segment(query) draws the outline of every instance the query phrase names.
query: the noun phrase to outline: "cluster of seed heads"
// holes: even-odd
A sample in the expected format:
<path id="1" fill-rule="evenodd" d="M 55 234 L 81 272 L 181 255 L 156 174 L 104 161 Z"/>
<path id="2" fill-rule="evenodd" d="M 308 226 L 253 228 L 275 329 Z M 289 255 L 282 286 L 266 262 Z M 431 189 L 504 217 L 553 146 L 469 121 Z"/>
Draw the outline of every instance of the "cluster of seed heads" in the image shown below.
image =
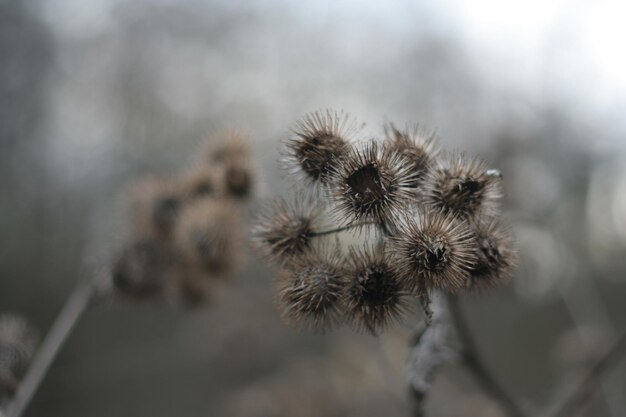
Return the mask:
<path id="1" fill-rule="evenodd" d="M 188 305 L 198 305 L 208 299 L 219 282 L 232 275 L 239 264 L 245 243 L 243 234 L 240 228 L 243 205 L 252 192 L 253 178 L 250 166 L 250 152 L 247 143 L 237 134 L 229 134 L 222 138 L 211 138 L 208 148 L 188 170 L 181 175 L 169 178 L 157 177 L 149 178 L 138 184 L 131 191 L 132 230 L 130 238 L 118 255 L 112 267 L 112 281 L 117 292 L 133 298 L 148 298 L 161 294 L 173 295 Z"/>
<path id="2" fill-rule="evenodd" d="M 25 320 L 21 317 L 13 314 L 4 314 L 0 316 L 0 405 L 15 392 L 20 377 L 28 365 L 33 354 L 37 343 L 37 337 L 35 333 Z"/>
<path id="3" fill-rule="evenodd" d="M 511 233 L 499 223 L 499 202 L 501 195 L 501 175 L 477 158 L 468 158 L 464 154 L 444 153 L 438 149 L 434 136 L 414 126 L 401 130 L 392 124 L 385 126 L 383 140 L 357 140 L 359 126 L 346 113 L 327 111 L 307 115 L 292 128 L 292 136 L 285 142 L 283 166 L 298 179 L 297 184 L 305 184 L 293 198 L 276 200 L 258 215 L 254 231 L 254 239 L 260 255 L 280 269 L 276 281 L 279 307 L 287 321 L 321 330 L 338 322 L 347 322 L 355 328 L 376 332 L 401 317 L 412 299 L 419 298 L 425 306 L 433 289 L 451 292 L 491 287 L 509 278 L 515 261 Z"/>

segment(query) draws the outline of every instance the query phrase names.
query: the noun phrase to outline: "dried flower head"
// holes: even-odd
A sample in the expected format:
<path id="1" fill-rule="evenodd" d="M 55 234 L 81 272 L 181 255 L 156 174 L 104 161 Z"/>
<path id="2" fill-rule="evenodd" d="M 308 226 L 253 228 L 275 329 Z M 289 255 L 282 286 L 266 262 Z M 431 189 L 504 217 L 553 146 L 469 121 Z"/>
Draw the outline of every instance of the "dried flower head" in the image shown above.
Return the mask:
<path id="1" fill-rule="evenodd" d="M 20 375 L 27 367 L 34 352 L 37 342 L 38 337 L 26 320 L 19 316 L 12 314 L 4 314 L 0 316 L 0 401 L 6 395 L 11 395 L 15 391 Z"/>
<path id="2" fill-rule="evenodd" d="M 218 191 L 217 182 L 217 171 L 207 166 L 197 166 L 189 172 L 183 175 L 180 181 L 181 183 L 182 193 L 184 196 L 186 201 L 192 201 L 200 198 L 215 197 Z"/>
<path id="3" fill-rule="evenodd" d="M 221 200 L 203 199 L 190 204 L 181 214 L 175 233 L 175 243 L 183 258 L 190 267 L 199 269 L 212 276 L 229 275 L 237 267 L 242 249 L 242 240 L 238 222 L 238 211 L 233 205 Z"/>
<path id="4" fill-rule="evenodd" d="M 250 147 L 249 143 L 241 132 L 234 130 L 228 130 L 211 136 L 205 154 L 205 161 L 211 166 L 228 163 L 230 161 L 248 160 L 250 156 Z"/>
<path id="5" fill-rule="evenodd" d="M 472 243 L 472 234 L 466 222 L 457 218 L 451 213 L 446 214 L 430 211 L 419 214 L 417 219 L 407 216 L 396 235 L 389 238 L 389 252 L 393 256 L 395 268 L 406 286 L 419 293 L 432 288 L 453 291 L 466 287 L 469 276 L 469 271 L 476 261 L 476 257 Z"/>
<path id="6" fill-rule="evenodd" d="M 399 319 L 407 305 L 404 296 L 405 290 L 399 277 L 392 265 L 384 250 L 377 250 L 369 248 L 362 250 L 352 250 L 348 259 L 349 266 L 346 271 L 346 281 L 344 293 L 344 309 L 347 319 L 355 329 L 368 331 L 374 333 Z"/>
<path id="7" fill-rule="evenodd" d="M 381 149 L 376 142 L 372 141 L 360 147 L 354 148 L 347 156 L 341 165 L 336 167 L 331 174 L 331 199 L 336 203 L 335 212 L 341 219 L 351 223 L 362 221 L 373 221 L 385 225 L 393 225 L 398 219 L 401 212 L 405 210 L 414 199 L 412 187 L 416 180 L 416 175 L 412 168 L 400 154 Z"/>
<path id="8" fill-rule="evenodd" d="M 426 203 L 436 210 L 441 210 L 445 212 L 451 212 L 469 219 L 475 219 L 481 215 L 492 216 L 498 214 L 498 204 L 501 196 L 500 183 L 501 177 L 498 171 L 488 169 L 486 164 L 478 158 L 468 159 L 462 154 L 451 157 L 448 161 L 432 170 L 427 180 Z"/>
<path id="9" fill-rule="evenodd" d="M 398 129 L 391 122 L 385 126 L 385 139 L 384 146 L 390 152 L 398 153 L 407 159 L 414 174 L 414 179 L 410 187 L 416 189 L 420 187 L 431 167 L 434 163 L 438 153 L 435 147 L 435 137 L 434 133 L 428 133 L 420 129 L 418 125 L 406 128 L 402 131 Z"/>
<path id="10" fill-rule="evenodd" d="M 316 252 L 312 252 L 298 259 L 287 269 L 282 270 L 276 282 L 278 306 L 284 319 L 291 323 L 316 330 L 324 330 L 338 322 L 341 311 L 341 296 L 343 288 L 343 272 L 340 266 L 337 251 L 324 255 Z"/>
<path id="11" fill-rule="evenodd" d="M 253 184 L 253 174 L 248 161 L 246 160 L 235 161 L 233 160 L 224 165 L 221 169 L 221 173 L 223 190 L 225 195 L 234 198 L 240 199 L 248 197 L 252 194 Z"/>
<path id="12" fill-rule="evenodd" d="M 161 292 L 165 285 L 175 279 L 178 273 L 178 258 L 171 245 L 164 241 L 150 237 L 145 237 L 137 239 L 126 246 L 118 256 L 113 265 L 112 272 L 113 285 L 120 294 L 138 299 L 151 297 Z"/>
<path id="13" fill-rule="evenodd" d="M 322 227 L 324 206 L 309 196 L 299 193 L 289 200 L 279 198 L 262 210 L 256 219 L 253 231 L 253 241 L 260 255 L 270 262 L 284 265 L 289 263 L 296 258 L 306 254 L 312 250 L 315 234 Z"/>
<path id="14" fill-rule="evenodd" d="M 513 246 L 513 238 L 510 230 L 501 226 L 499 222 L 496 218 L 489 218 L 477 224 L 474 233 L 474 246 L 477 257 L 477 261 L 471 270 L 470 276 L 471 286 L 477 288 L 486 288 L 495 286 L 507 280 L 511 277 L 513 268 L 517 263 L 517 256 Z"/>
<path id="15" fill-rule="evenodd" d="M 172 232 L 182 205 L 182 196 L 176 183 L 167 179 L 155 177 L 151 177 L 138 184 L 134 190 L 133 197 L 133 204 L 134 224 L 138 230 L 139 234 L 143 234 L 157 237 L 166 238 L 170 236 Z"/>
<path id="16" fill-rule="evenodd" d="M 340 162 L 350 149 L 351 135 L 357 130 L 355 122 L 349 115 L 343 112 L 335 112 L 328 111 L 308 114 L 291 129 L 294 136 L 287 141 L 285 148 L 285 166 L 289 171 L 302 174 L 305 179 L 312 184 L 326 184 L 330 170 Z"/>

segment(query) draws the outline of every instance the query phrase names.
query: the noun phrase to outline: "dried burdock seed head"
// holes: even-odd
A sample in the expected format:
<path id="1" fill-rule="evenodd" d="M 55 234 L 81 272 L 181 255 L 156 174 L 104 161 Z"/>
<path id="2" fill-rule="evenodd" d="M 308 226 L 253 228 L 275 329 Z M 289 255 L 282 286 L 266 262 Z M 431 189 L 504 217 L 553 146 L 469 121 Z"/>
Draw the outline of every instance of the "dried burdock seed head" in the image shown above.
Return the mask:
<path id="1" fill-rule="evenodd" d="M 285 265 L 297 258 L 313 251 L 313 242 L 316 233 L 322 227 L 324 208 L 322 204 L 311 197 L 298 192 L 292 199 L 288 200 L 281 198 L 276 199 L 268 206 L 261 210 L 254 222 L 253 233 L 253 241 L 260 255 L 268 261 L 272 263 Z"/>
<path id="2" fill-rule="evenodd" d="M 19 316 L 12 314 L 2 314 L 0 317 L 0 401 L 6 395 L 12 395 L 16 388 L 20 375 L 27 367 L 34 352 L 37 342 L 38 337 L 26 320 Z"/>
<path id="3" fill-rule="evenodd" d="M 153 177 L 145 180 L 137 185 L 133 193 L 133 204 L 134 224 L 137 228 L 139 234 L 155 236 L 162 238 L 170 237 L 182 206 L 182 196 L 176 183 L 168 179 Z"/>
<path id="4" fill-rule="evenodd" d="M 446 290 L 451 292 L 465 287 L 468 282 L 470 269 L 477 262 L 472 240 L 472 234 L 467 223 L 450 213 L 431 212 L 419 213 L 417 219 L 408 216 L 403 222 L 395 236 L 388 238 L 389 243 L 388 248 L 390 254 L 394 260 L 394 267 L 405 285 L 418 294 L 433 288 Z"/>
<path id="5" fill-rule="evenodd" d="M 495 286 L 504 282 L 511 277 L 513 269 L 517 263 L 517 255 L 513 246 L 514 242 L 510 229 L 501 226 L 496 218 L 487 218 L 476 225 L 474 232 L 474 248 L 477 255 L 477 261 L 471 270 L 470 276 L 471 288 L 486 288 Z"/>
<path id="6" fill-rule="evenodd" d="M 221 276 L 230 274 L 239 265 L 242 249 L 242 238 L 239 228 L 238 209 L 231 204 L 221 200 L 203 199 L 195 202 L 185 208 L 180 217 L 175 234 L 175 243 L 189 267 L 199 269 L 212 276 Z"/>
<path id="7" fill-rule="evenodd" d="M 336 203 L 335 214 L 341 219 L 349 223 L 355 223 L 361 221 L 372 221 L 385 225 L 393 225 L 397 220 L 401 212 L 405 210 L 414 198 L 412 192 L 416 179 L 416 175 L 412 168 L 400 154 L 381 149 L 376 142 L 372 141 L 351 150 L 341 165 L 334 168 L 331 177 L 331 199 Z"/>
<path id="8" fill-rule="evenodd" d="M 330 170 L 340 162 L 350 149 L 351 136 L 355 133 L 357 129 L 355 121 L 347 113 L 327 111 L 308 114 L 291 129 L 293 137 L 286 141 L 284 166 L 291 172 L 298 173 L 311 184 L 326 184 Z"/>
<path id="9" fill-rule="evenodd" d="M 343 287 L 343 271 L 340 266 L 338 251 L 323 255 L 319 253 L 311 253 L 298 259 L 288 268 L 281 271 L 276 281 L 278 306 L 284 319 L 295 325 L 315 330 L 322 331 L 337 323 L 341 312 L 341 298 Z"/>
<path id="10" fill-rule="evenodd" d="M 431 167 L 434 163 L 438 153 L 435 147 L 435 133 L 428 133 L 415 125 L 411 127 L 407 126 L 403 131 L 399 130 L 394 124 L 390 123 L 385 126 L 385 139 L 384 146 L 387 151 L 401 154 L 407 161 L 414 173 L 414 182 L 411 187 L 416 189 L 420 187 Z"/>
<path id="11" fill-rule="evenodd" d="M 183 175 L 180 181 L 181 182 L 182 192 L 186 201 L 191 201 L 202 198 L 211 197 L 215 197 L 218 191 L 217 182 L 217 174 L 216 170 L 205 166 L 198 166 L 189 172 Z"/>
<path id="12" fill-rule="evenodd" d="M 249 143 L 241 132 L 234 130 L 230 130 L 215 134 L 210 136 L 210 141 L 205 154 L 205 161 L 211 166 L 227 163 L 233 161 L 247 160 L 250 156 L 250 147 Z"/>
<path id="13" fill-rule="evenodd" d="M 222 182 L 223 190 L 226 196 L 238 199 L 249 197 L 252 193 L 254 180 L 253 179 L 253 174 L 249 164 L 247 161 L 232 161 L 227 164 L 221 169 L 222 175 Z"/>
<path id="14" fill-rule="evenodd" d="M 113 284 L 118 293 L 135 299 L 148 298 L 161 292 L 165 285 L 176 278 L 179 271 L 179 259 L 170 244 L 161 240 L 150 237 L 137 239 L 123 248 L 114 263 L 111 271 Z"/>
<path id="15" fill-rule="evenodd" d="M 488 169 L 486 164 L 478 158 L 468 159 L 462 154 L 451 156 L 448 161 L 439 165 L 432 170 L 426 182 L 426 194 L 425 203 L 437 210 L 451 212 L 469 219 L 475 220 L 481 215 L 492 216 L 498 214 L 498 205 L 501 195 L 501 176 L 498 171 Z"/>
<path id="16" fill-rule="evenodd" d="M 346 317 L 353 327 L 358 330 L 366 330 L 372 333 L 382 330 L 390 324 L 399 320 L 407 305 L 404 297 L 405 290 L 399 277 L 392 265 L 384 250 L 376 250 L 368 248 L 362 250 L 352 250 L 349 257 L 349 266 L 346 271 L 346 280 L 343 298 Z"/>

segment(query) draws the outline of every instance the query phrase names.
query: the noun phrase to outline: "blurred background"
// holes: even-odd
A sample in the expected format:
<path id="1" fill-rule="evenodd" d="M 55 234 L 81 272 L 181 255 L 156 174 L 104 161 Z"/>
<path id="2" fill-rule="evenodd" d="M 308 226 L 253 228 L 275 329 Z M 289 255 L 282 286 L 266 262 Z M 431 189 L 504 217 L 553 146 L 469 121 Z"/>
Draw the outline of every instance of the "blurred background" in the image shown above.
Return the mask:
<path id="1" fill-rule="evenodd" d="M 211 130 L 238 127 L 251 137 L 259 180 L 256 200 L 248 206 L 253 215 L 257 201 L 288 192 L 277 166 L 279 142 L 288 136 L 288 127 L 306 112 L 327 108 L 345 109 L 364 122 L 368 135 L 380 136 L 384 121 L 415 122 L 438 131 L 442 146 L 480 154 L 504 173 L 506 216 L 512 223 L 521 251 L 522 264 L 508 287 L 463 299 L 484 358 L 505 387 L 531 408 L 549 405 L 564 383 L 572 383 L 626 326 L 626 55 L 623 50 L 625 5 L 620 1 L 533 0 L 513 3 L 492 0 L 396 1 L 349 1 L 109 0 L 0 0 L 0 312 L 17 312 L 29 318 L 42 334 L 48 329 L 75 283 L 101 266 L 120 243 L 125 221 L 119 196 L 130 181 L 147 174 L 174 172 L 186 162 Z M 250 256 L 246 268 L 212 305 L 196 311 L 180 311 L 164 302 L 99 304 L 82 318 L 25 415 L 67 416 L 403 416 L 408 414 L 404 370 L 407 340 L 420 315 L 376 338 L 341 329 L 324 335 L 296 331 L 282 323 L 273 305 L 272 271 Z M 440 373 L 428 405 L 431 416 L 499 416 L 502 412 L 478 391 L 468 375 L 452 365 Z M 619 417 L 626 415 L 626 362 L 609 373 L 582 415 Z"/>

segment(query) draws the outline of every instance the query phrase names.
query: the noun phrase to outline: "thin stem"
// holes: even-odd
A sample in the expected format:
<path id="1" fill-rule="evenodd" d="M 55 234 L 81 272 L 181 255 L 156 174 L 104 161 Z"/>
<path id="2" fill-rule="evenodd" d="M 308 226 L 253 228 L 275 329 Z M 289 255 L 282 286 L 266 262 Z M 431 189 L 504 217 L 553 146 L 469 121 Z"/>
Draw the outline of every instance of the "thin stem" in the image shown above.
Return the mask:
<path id="1" fill-rule="evenodd" d="M 565 399 L 561 403 L 556 412 L 551 415 L 554 417 L 569 417 L 575 414 L 575 411 L 587 401 L 597 386 L 601 377 L 614 365 L 626 355 L 626 333 L 623 333 L 614 344 L 598 362 L 593 366 L 577 388 Z"/>
<path id="2" fill-rule="evenodd" d="M 448 302 L 453 323 L 457 332 L 459 338 L 464 347 L 463 358 L 464 363 L 485 392 L 501 405 L 506 414 L 512 417 L 525 417 L 524 411 L 502 387 L 490 373 L 484 363 L 479 356 L 478 349 L 467 322 L 459 304 L 458 298 L 451 294 L 448 298 Z"/>
<path id="3" fill-rule="evenodd" d="M 349 230 L 367 225 L 374 225 L 378 223 L 374 222 L 363 222 L 361 223 L 357 223 L 337 228 L 324 231 L 310 233 L 309 236 L 313 237 L 326 236 L 324 235 L 334 234 Z"/>
<path id="4" fill-rule="evenodd" d="M 61 347 L 96 293 L 95 281 L 80 282 L 67 300 L 65 304 L 37 352 L 27 372 L 18 387 L 15 396 L 9 404 L 6 411 L 6 417 L 20 417 L 25 411 L 52 364 Z"/>

